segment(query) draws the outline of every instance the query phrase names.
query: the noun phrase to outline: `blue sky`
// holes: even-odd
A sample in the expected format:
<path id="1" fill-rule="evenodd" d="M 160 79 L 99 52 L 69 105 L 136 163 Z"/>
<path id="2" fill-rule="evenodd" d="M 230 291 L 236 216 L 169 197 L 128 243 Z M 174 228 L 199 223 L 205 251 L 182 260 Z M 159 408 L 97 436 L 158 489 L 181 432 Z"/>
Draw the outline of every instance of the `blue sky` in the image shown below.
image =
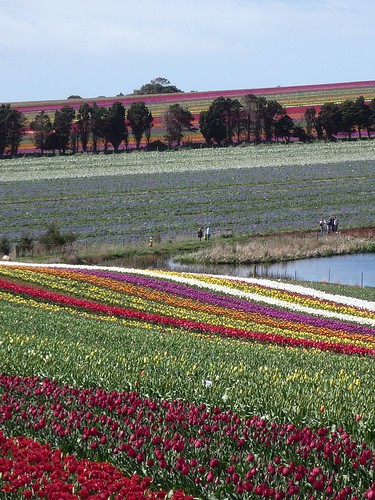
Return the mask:
<path id="1" fill-rule="evenodd" d="M 375 80 L 375 0 L 144 0 L 140 1 L 116 0 L 0 0 L 0 42 L 1 58 L 0 103 L 45 100 L 64 99 L 73 94 L 86 98 L 130 93 L 157 77 L 164 77 L 183 91 L 225 90 Z"/>

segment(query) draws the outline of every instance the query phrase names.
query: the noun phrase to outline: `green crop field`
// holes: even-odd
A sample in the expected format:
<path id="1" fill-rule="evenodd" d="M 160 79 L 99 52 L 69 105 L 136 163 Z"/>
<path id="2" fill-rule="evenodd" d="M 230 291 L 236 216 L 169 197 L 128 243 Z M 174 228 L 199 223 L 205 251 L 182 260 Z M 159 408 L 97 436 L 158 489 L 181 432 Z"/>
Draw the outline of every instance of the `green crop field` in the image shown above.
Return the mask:
<path id="1" fill-rule="evenodd" d="M 194 237 L 199 226 L 209 224 L 213 233 L 229 228 L 237 233 L 252 234 L 276 233 L 297 230 L 315 229 L 321 216 L 337 215 L 342 228 L 373 226 L 375 217 L 375 146 L 373 141 L 315 144 L 267 145 L 229 148 L 186 150 L 175 152 L 137 152 L 115 155 L 78 155 L 66 157 L 38 158 L 26 158 L 3 161 L 1 165 L 0 198 L 0 235 L 6 235 L 13 243 L 26 233 L 38 236 L 53 221 L 60 229 L 75 231 L 82 242 L 97 243 L 135 241 L 147 241 L 149 237 L 159 235 L 163 238 Z"/>

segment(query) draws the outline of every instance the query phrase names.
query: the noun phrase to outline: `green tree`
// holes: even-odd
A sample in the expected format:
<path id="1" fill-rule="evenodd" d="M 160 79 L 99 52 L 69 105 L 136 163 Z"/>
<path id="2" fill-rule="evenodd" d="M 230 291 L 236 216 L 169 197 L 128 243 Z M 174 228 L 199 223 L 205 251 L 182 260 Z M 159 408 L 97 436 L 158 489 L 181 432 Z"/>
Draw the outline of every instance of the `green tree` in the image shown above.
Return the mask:
<path id="1" fill-rule="evenodd" d="M 368 106 L 369 106 L 369 114 L 367 130 L 370 138 L 370 132 L 374 129 L 375 123 L 375 98 L 371 100 Z"/>
<path id="2" fill-rule="evenodd" d="M 19 145 L 21 141 L 26 123 L 26 119 L 25 115 L 21 112 L 17 110 L 13 110 L 10 119 L 8 126 L 8 132 L 10 151 L 11 156 L 16 156 L 18 152 Z"/>
<path id="3" fill-rule="evenodd" d="M 242 103 L 242 116 L 243 130 L 245 133 L 245 141 L 250 144 L 251 138 L 253 135 L 255 138 L 255 132 L 257 120 L 258 112 L 258 101 L 257 97 L 253 94 L 248 94 L 243 97 Z"/>
<path id="4" fill-rule="evenodd" d="M 262 137 L 264 134 L 264 128 L 265 118 L 267 103 L 267 99 L 262 96 L 256 97 L 254 111 L 254 140 L 256 144 L 262 143 Z"/>
<path id="5" fill-rule="evenodd" d="M 265 135 L 265 139 L 267 143 L 271 143 L 275 130 L 275 126 L 277 122 L 285 113 L 285 109 L 275 100 L 266 101 L 264 105 L 261 110 L 261 119 L 263 123 L 263 130 Z"/>
<path id="6" fill-rule="evenodd" d="M 91 118 L 91 114 L 92 108 L 88 103 L 84 102 L 80 106 L 77 113 L 76 120 L 78 131 L 80 141 L 82 146 L 82 150 L 86 153 L 87 149 L 90 131 Z"/>
<path id="7" fill-rule="evenodd" d="M 9 255 L 11 248 L 10 242 L 7 236 L 2 236 L 0 240 L 0 253 L 5 255 Z"/>
<path id="8" fill-rule="evenodd" d="M 229 144 L 233 142 L 233 136 L 241 126 L 238 122 L 241 118 L 241 104 L 238 100 L 234 100 L 230 98 L 218 97 L 212 102 L 207 111 L 200 112 L 199 123 L 201 132 L 205 139 L 207 144 L 211 144 L 214 142 L 219 145 L 223 143 Z"/>
<path id="9" fill-rule="evenodd" d="M 152 94 L 171 93 L 181 93 L 182 91 L 175 86 L 170 83 L 168 79 L 161 77 L 159 77 L 154 79 L 149 83 L 142 85 L 139 90 L 134 90 L 133 94 L 140 95 Z"/>
<path id="10" fill-rule="evenodd" d="M 166 129 L 166 133 L 165 137 L 168 142 L 169 148 L 175 143 L 179 148 L 183 135 L 183 131 L 189 130 L 194 131 L 196 130 L 193 125 L 194 117 L 190 111 L 184 108 L 178 104 L 170 105 L 164 114 L 163 119 Z"/>
<path id="11" fill-rule="evenodd" d="M 63 106 L 60 110 L 56 110 L 55 113 L 53 126 L 54 130 L 54 136 L 56 143 L 57 149 L 64 154 L 65 154 L 69 144 L 71 129 L 71 125 L 75 117 L 75 112 L 73 108 L 69 106 Z"/>
<path id="12" fill-rule="evenodd" d="M 17 257 L 26 255 L 32 253 L 34 245 L 34 236 L 29 233 L 24 233 L 19 241 L 16 246 L 16 253 Z"/>
<path id="13" fill-rule="evenodd" d="M 354 101 L 350 99 L 347 99 L 340 104 L 339 107 L 341 115 L 341 130 L 348 135 L 350 140 L 353 132 L 354 132 L 354 128 L 356 121 L 356 106 Z"/>
<path id="14" fill-rule="evenodd" d="M 95 154 L 98 150 L 99 141 L 105 139 L 105 133 L 106 117 L 109 111 L 104 107 L 100 107 L 94 102 L 91 108 L 90 113 L 90 131 L 92 135 L 92 149 Z"/>
<path id="15" fill-rule="evenodd" d="M 328 140 L 336 140 L 335 135 L 341 130 L 342 124 L 342 118 L 340 108 L 338 104 L 332 102 L 328 102 L 323 104 L 320 110 L 318 115 L 321 125 L 326 132 L 326 136 Z"/>
<path id="16" fill-rule="evenodd" d="M 9 104 L 2 104 L 0 107 L 0 157 L 2 158 L 4 154 L 5 148 L 9 146 L 8 125 L 10 120 L 11 112 L 12 111 Z"/>
<path id="17" fill-rule="evenodd" d="M 104 131 L 105 139 L 112 144 L 115 153 L 117 153 L 120 145 L 124 140 L 127 144 L 128 137 L 128 133 L 125 118 L 126 112 L 124 106 L 119 102 L 114 102 L 109 110 L 105 118 L 106 123 L 105 124 Z"/>
<path id="18" fill-rule="evenodd" d="M 214 134 L 211 118 L 210 120 L 210 115 L 209 110 L 205 110 L 200 112 L 199 119 L 199 128 L 203 137 L 204 137 L 205 141 L 207 145 L 212 145 L 213 137 L 214 137 L 213 132 Z"/>
<path id="19" fill-rule="evenodd" d="M 354 116 L 355 114 L 354 123 L 357 128 L 359 138 L 361 138 L 361 133 L 362 129 L 366 129 L 369 138 L 370 136 L 370 129 L 372 120 L 371 119 L 371 110 L 369 105 L 367 105 L 363 96 L 359 96 L 356 100 L 354 104 Z"/>
<path id="20" fill-rule="evenodd" d="M 315 128 L 316 122 L 316 109 L 313 107 L 305 109 L 304 118 L 306 126 L 306 133 L 309 140 L 311 140 L 313 136 L 313 129 Z"/>
<path id="21" fill-rule="evenodd" d="M 285 114 L 275 122 L 275 135 L 277 139 L 281 138 L 285 140 L 286 144 L 290 142 L 291 135 L 292 137 L 294 127 L 294 123 L 292 119 L 289 115 Z"/>
<path id="22" fill-rule="evenodd" d="M 47 226 L 46 232 L 41 234 L 38 239 L 39 243 L 45 246 L 47 250 L 51 251 L 55 247 L 61 248 L 65 245 L 71 245 L 77 239 L 77 235 L 73 232 L 69 231 L 61 232 L 61 231 L 54 222 Z"/>
<path id="23" fill-rule="evenodd" d="M 231 144 L 233 141 L 233 136 L 235 131 L 236 123 L 236 119 L 239 117 L 238 112 L 241 107 L 241 105 L 238 100 L 224 97 L 218 97 L 212 104 L 215 113 L 221 120 L 224 126 L 225 130 L 225 137 L 224 139 L 227 144 Z"/>
<path id="24" fill-rule="evenodd" d="M 139 101 L 132 103 L 127 112 L 127 117 L 129 125 L 131 129 L 136 142 L 136 148 L 139 149 L 143 134 L 147 133 L 148 130 L 151 130 L 153 119 L 152 114 L 143 101 Z"/>
<path id="25" fill-rule="evenodd" d="M 0 158 L 2 158 L 6 149 L 9 148 L 12 156 L 17 155 L 19 144 L 21 140 L 25 123 L 25 116 L 19 111 L 11 108 L 9 104 L 2 104 L 0 107 Z"/>
<path id="26" fill-rule="evenodd" d="M 30 129 L 34 132 L 33 137 L 33 141 L 37 149 L 39 149 L 42 154 L 44 153 L 46 143 L 50 133 L 52 129 L 52 124 L 50 118 L 43 110 L 35 115 L 34 120 L 30 124 Z"/>

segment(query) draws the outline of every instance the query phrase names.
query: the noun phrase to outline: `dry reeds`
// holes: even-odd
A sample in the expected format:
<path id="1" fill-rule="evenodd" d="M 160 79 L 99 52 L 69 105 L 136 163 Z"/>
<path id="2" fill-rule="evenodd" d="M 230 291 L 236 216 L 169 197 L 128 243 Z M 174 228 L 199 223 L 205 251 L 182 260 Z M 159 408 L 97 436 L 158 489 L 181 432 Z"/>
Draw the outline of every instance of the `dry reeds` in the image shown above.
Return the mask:
<path id="1" fill-rule="evenodd" d="M 375 243 L 365 239 L 348 237 L 347 235 L 333 234 L 321 236 L 310 234 L 303 236 L 290 236 L 284 235 L 265 237 L 257 237 L 249 239 L 249 241 L 241 243 L 215 242 L 212 247 L 200 249 L 196 252 L 184 256 L 184 262 L 191 262 L 195 261 L 220 264 L 227 263 L 243 264 L 248 263 L 271 262 L 278 262 L 305 258 L 372 251 L 375 249 Z"/>

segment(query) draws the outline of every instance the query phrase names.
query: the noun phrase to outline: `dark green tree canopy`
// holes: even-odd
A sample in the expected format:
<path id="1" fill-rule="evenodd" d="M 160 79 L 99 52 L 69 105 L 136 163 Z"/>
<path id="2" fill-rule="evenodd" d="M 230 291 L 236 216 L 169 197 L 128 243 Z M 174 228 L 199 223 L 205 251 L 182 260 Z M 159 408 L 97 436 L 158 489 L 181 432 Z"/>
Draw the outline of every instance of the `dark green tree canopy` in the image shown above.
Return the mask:
<path id="1" fill-rule="evenodd" d="M 128 133 L 126 123 L 125 121 L 126 111 L 123 105 L 119 102 L 115 102 L 108 111 L 105 121 L 104 134 L 107 141 L 111 143 L 113 147 L 115 152 L 118 152 L 120 144 L 124 141 L 127 143 L 128 137 Z"/>
<path id="2" fill-rule="evenodd" d="M 199 123 L 201 132 L 208 144 L 215 143 L 219 145 L 225 141 L 231 144 L 234 131 L 235 115 L 240 106 L 239 101 L 230 99 L 230 98 L 219 97 L 212 102 L 207 111 L 200 114 Z"/>
<path id="3" fill-rule="evenodd" d="M 42 110 L 41 112 L 37 113 L 34 119 L 30 124 L 30 128 L 34 131 L 33 139 L 35 146 L 39 149 L 42 154 L 46 148 L 46 142 L 50 133 L 52 129 L 52 125 L 50 117 Z"/>
<path id="4" fill-rule="evenodd" d="M 237 144 L 243 135 L 248 143 L 253 133 L 255 143 L 261 142 L 262 132 L 267 142 L 271 142 L 274 133 L 275 125 L 280 118 L 285 114 L 284 108 L 276 101 L 268 101 L 263 97 L 257 97 L 253 95 L 249 95 L 244 97 L 243 104 L 236 99 L 221 97 L 214 100 L 207 111 L 202 112 L 199 119 L 200 129 L 205 139 L 207 144 L 217 143 L 217 145 L 233 143 L 233 137 L 237 136 Z"/>
<path id="5" fill-rule="evenodd" d="M 292 119 L 289 115 L 285 114 L 280 119 L 276 121 L 275 126 L 275 135 L 277 139 L 280 138 L 284 139 L 286 142 L 290 142 L 290 139 L 292 135 L 294 127 L 294 123 Z"/>
<path id="6" fill-rule="evenodd" d="M 95 101 L 90 110 L 90 122 L 89 126 L 92 137 L 92 150 L 96 153 L 98 149 L 98 144 L 100 140 L 105 138 L 106 117 L 108 113 L 107 107 L 99 107 Z"/>
<path id="7" fill-rule="evenodd" d="M 51 144 L 48 149 L 59 149 L 64 155 L 69 144 L 71 124 L 75 116 L 75 112 L 73 108 L 69 106 L 63 106 L 60 110 L 56 110 L 54 118 L 53 129 L 54 129 L 52 137 L 50 137 Z"/>
<path id="8" fill-rule="evenodd" d="M 10 104 L 2 104 L 0 107 L 0 158 L 2 158 L 6 149 L 9 148 L 11 156 L 13 156 L 17 154 L 19 144 L 21 140 L 23 131 L 26 121 L 24 114 L 17 110 L 10 107 Z"/>
<path id="9" fill-rule="evenodd" d="M 275 126 L 278 120 L 285 114 L 285 110 L 280 103 L 275 100 L 268 100 L 264 99 L 264 104 L 261 109 L 261 120 L 263 124 L 263 128 L 266 142 L 271 142 L 275 130 Z"/>
<path id="10" fill-rule="evenodd" d="M 354 101 L 348 99 L 343 102 L 339 105 L 341 116 L 341 129 L 344 133 L 348 134 L 348 137 L 351 138 L 351 136 L 354 131 L 354 126 L 357 120 L 356 105 Z"/>
<path id="11" fill-rule="evenodd" d="M 258 98 L 253 94 L 248 94 L 243 97 L 242 104 L 242 115 L 243 131 L 245 135 L 245 141 L 250 143 L 253 135 L 255 138 L 260 136 L 259 127 L 258 104 Z"/>
<path id="12" fill-rule="evenodd" d="M 76 115 L 76 120 L 75 120 L 78 131 L 78 133 L 82 146 L 83 151 L 87 152 L 87 148 L 90 130 L 91 107 L 88 103 L 84 102 L 80 106 Z"/>
<path id="13" fill-rule="evenodd" d="M 139 149 L 143 134 L 147 132 L 151 128 L 153 120 L 152 114 L 143 101 L 140 101 L 132 103 L 127 112 L 127 117 L 129 125 L 131 129 L 136 142 L 137 149 Z"/>
<path id="14" fill-rule="evenodd" d="M 183 131 L 189 130 L 194 131 L 196 130 L 193 125 L 194 117 L 190 111 L 184 108 L 178 104 L 170 105 L 164 115 L 164 121 L 166 129 L 166 133 L 165 137 L 168 142 L 169 146 L 175 144 L 180 147 L 181 140 L 183 136 Z"/>
<path id="15" fill-rule="evenodd" d="M 321 126 L 325 130 L 326 134 L 328 140 L 336 140 L 335 136 L 342 128 L 342 116 L 340 108 L 338 104 L 331 102 L 326 102 L 321 108 L 318 115 Z"/>
<path id="16" fill-rule="evenodd" d="M 181 93 L 182 91 L 175 86 L 170 83 L 168 79 L 161 77 L 159 77 L 154 79 L 149 83 L 142 85 L 139 90 L 134 90 L 133 94 L 140 95 L 152 94 L 171 93 Z"/>

